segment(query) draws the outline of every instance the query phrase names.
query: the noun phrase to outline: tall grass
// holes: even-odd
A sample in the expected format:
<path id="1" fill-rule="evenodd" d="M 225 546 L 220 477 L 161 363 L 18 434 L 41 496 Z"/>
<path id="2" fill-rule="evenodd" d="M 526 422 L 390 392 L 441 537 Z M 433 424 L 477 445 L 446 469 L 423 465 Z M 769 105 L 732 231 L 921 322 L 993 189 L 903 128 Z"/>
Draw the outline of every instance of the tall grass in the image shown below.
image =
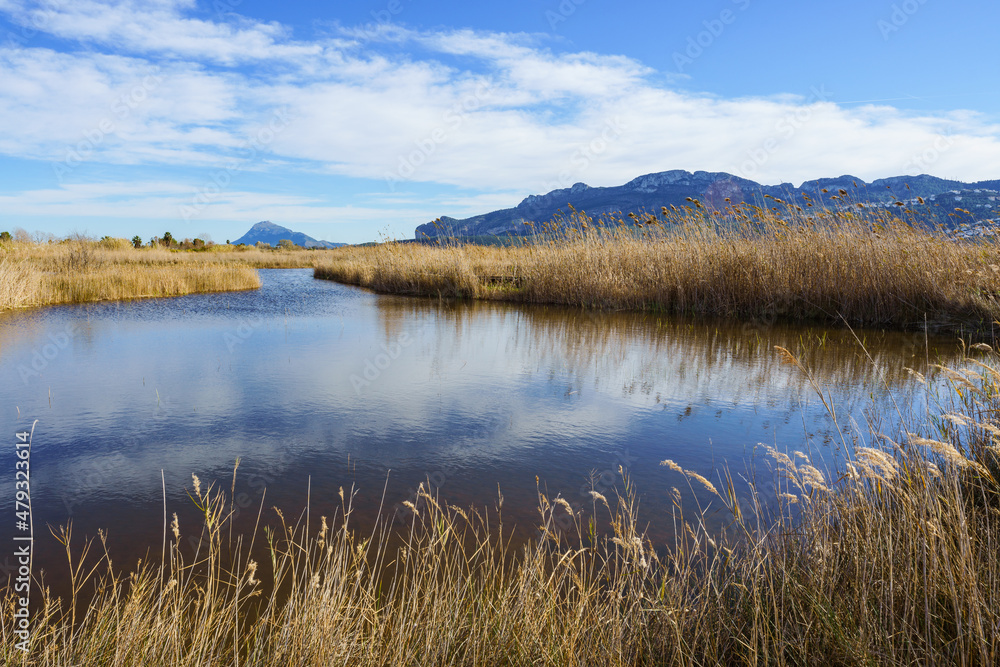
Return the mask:
<path id="1" fill-rule="evenodd" d="M 0 310 L 16 308 L 28 302 L 38 289 L 37 285 L 39 281 L 37 274 L 24 260 L 0 254 Z"/>
<path id="2" fill-rule="evenodd" d="M 202 292 L 255 289 L 261 287 L 256 268 L 311 268 L 318 257 L 318 252 L 267 250 L 226 246 L 208 246 L 195 251 L 183 251 L 164 248 L 135 248 L 125 239 L 106 238 L 99 241 L 73 239 L 55 243 L 10 242 L 0 246 L 0 310 L 55 304 L 133 298 L 174 296 Z"/>
<path id="3" fill-rule="evenodd" d="M 994 242 L 966 243 L 868 208 L 800 213 L 793 207 L 782 213 L 744 206 L 727 209 L 726 215 L 710 213 L 699 207 L 597 222 L 577 212 L 522 244 L 509 247 L 443 246 L 392 243 L 371 247 L 342 248 L 328 255 L 316 268 L 315 276 L 394 293 L 453 296 L 617 309 L 641 309 L 725 317 L 844 321 L 857 325 L 909 328 L 931 324 L 951 329 L 960 324 L 988 327 L 1000 314 L 997 293 L 1000 282 L 1000 249 Z"/>
<path id="4" fill-rule="evenodd" d="M 664 484 L 674 485 L 674 510 L 655 519 L 673 524 L 673 543 L 654 546 L 646 536 L 636 492 L 624 470 L 617 497 L 593 492 L 589 511 L 574 510 L 564 499 L 539 493 L 538 536 L 523 547 L 513 547 L 500 495 L 493 510 L 463 510 L 421 489 L 406 527 L 354 525 L 352 494 L 341 490 L 341 510 L 331 519 L 288 521 L 278 512 L 276 526 L 234 541 L 227 531 L 232 500 L 193 477 L 192 499 L 202 514 L 202 526 L 165 528 L 163 562 L 142 564 L 128 576 L 113 567 L 107 553 L 86 559 L 67 528 L 56 532 L 74 572 L 72 597 L 62 602 L 45 593 L 27 655 L 13 649 L 12 597 L 0 619 L 1 656 L 7 664 L 472 665 L 612 665 L 995 664 L 1000 652 L 1000 459 L 1000 360 L 992 355 L 934 371 L 950 390 L 927 405 L 927 421 L 919 427 L 901 422 L 898 433 L 874 432 L 831 470 L 799 452 L 769 452 L 773 472 L 749 471 L 749 496 L 726 471 L 713 481 L 664 460 Z M 706 529 L 711 512 L 724 513 L 726 529 L 716 533 Z M 187 529 L 202 534 L 194 553 L 181 549 Z M 693 506 L 684 498 L 712 496 L 712 506 Z M 788 363 L 800 364 L 787 350 L 777 350 Z"/>

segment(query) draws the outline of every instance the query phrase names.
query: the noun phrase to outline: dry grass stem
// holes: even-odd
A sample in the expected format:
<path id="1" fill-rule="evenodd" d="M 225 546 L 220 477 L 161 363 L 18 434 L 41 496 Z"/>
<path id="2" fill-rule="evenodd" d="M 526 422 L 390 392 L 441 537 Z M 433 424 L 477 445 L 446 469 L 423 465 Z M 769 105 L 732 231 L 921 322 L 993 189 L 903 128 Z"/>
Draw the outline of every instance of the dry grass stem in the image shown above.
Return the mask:
<path id="1" fill-rule="evenodd" d="M 859 211 L 780 212 L 743 205 L 722 212 L 688 208 L 653 216 L 614 217 L 595 221 L 578 211 L 546 228 L 546 232 L 518 239 L 508 247 L 398 243 L 341 248 L 323 256 L 314 275 L 389 293 L 563 304 L 596 308 L 643 310 L 761 320 L 809 320 L 893 328 L 922 328 L 926 322 L 935 328 L 988 327 L 1000 317 L 998 299 L 1000 250 L 993 242 L 965 242 L 905 222 L 869 207 Z"/>

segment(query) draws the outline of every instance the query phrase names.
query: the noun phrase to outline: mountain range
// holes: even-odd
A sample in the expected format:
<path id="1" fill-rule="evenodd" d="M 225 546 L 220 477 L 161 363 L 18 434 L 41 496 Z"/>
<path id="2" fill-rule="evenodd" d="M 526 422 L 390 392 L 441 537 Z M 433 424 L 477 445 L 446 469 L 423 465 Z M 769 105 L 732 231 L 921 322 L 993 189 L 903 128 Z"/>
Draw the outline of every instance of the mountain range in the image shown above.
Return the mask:
<path id="1" fill-rule="evenodd" d="M 307 235 L 267 221 L 262 221 L 253 225 L 248 232 L 234 242 L 234 245 L 244 244 L 253 245 L 262 242 L 276 247 L 280 240 L 286 239 L 292 241 L 295 245 L 305 248 L 333 248 L 342 246 L 347 244 L 317 240 Z"/>
<path id="2" fill-rule="evenodd" d="M 525 222 L 544 223 L 567 211 L 569 205 L 596 219 L 604 215 L 649 212 L 658 212 L 662 206 L 690 206 L 688 198 L 698 199 L 707 207 L 724 210 L 730 201 L 735 204 L 743 202 L 767 207 L 765 195 L 801 204 L 803 194 L 832 209 L 859 202 L 871 205 L 892 206 L 901 201 L 928 223 L 954 228 L 1000 218 L 1000 179 L 970 183 L 943 179 L 928 175 L 891 177 L 868 182 L 851 175 L 808 181 L 797 187 L 790 183 L 770 186 L 723 172 L 673 170 L 640 176 L 621 186 L 593 187 L 580 183 L 542 195 L 530 195 L 513 208 L 499 210 L 464 219 L 457 219 L 445 216 L 417 227 L 415 236 L 418 241 L 442 237 L 496 236 L 527 233 Z"/>

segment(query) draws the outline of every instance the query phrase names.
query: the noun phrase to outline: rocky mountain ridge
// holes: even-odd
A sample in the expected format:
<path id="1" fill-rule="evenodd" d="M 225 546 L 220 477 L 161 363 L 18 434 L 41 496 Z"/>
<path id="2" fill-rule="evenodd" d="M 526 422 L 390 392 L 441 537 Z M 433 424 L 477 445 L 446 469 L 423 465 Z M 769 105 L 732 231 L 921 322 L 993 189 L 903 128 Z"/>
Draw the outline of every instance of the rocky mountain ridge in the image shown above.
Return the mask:
<path id="1" fill-rule="evenodd" d="M 569 204 L 595 218 L 605 215 L 659 211 L 662 206 L 685 206 L 689 197 L 699 200 L 707 206 L 723 211 L 727 205 L 726 198 L 735 203 L 744 202 L 766 206 L 765 195 L 798 202 L 805 195 L 832 208 L 844 205 L 839 190 L 846 190 L 848 201 L 877 205 L 893 205 L 897 201 L 911 201 L 929 223 L 942 224 L 949 228 L 1000 217 L 1000 180 L 967 183 L 926 175 L 889 177 L 868 182 L 851 175 L 808 181 L 797 187 L 790 183 L 770 186 L 723 172 L 671 170 L 640 176 L 620 186 L 594 187 L 579 183 L 541 195 L 529 195 L 516 206 L 463 219 L 445 216 L 416 228 L 416 240 L 445 236 L 454 237 L 515 235 L 525 233 L 526 223 L 544 223 L 567 211 Z M 959 198 L 959 203 L 949 209 L 945 204 L 948 193 Z M 968 213 L 956 213 L 955 208 L 965 209 Z M 974 205 L 962 206 L 961 200 Z"/>

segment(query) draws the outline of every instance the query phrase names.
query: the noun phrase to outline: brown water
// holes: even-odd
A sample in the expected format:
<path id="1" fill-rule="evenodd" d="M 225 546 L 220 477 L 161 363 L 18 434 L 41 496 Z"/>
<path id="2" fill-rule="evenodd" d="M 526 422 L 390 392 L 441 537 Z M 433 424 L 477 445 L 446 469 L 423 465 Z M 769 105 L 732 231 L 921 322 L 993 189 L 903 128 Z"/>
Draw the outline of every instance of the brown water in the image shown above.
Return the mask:
<path id="1" fill-rule="evenodd" d="M 163 536 L 164 486 L 167 512 L 180 514 L 182 534 L 195 533 L 198 523 L 190 498 L 191 472 L 229 491 L 235 459 L 241 460 L 236 480 L 237 529 L 252 528 L 266 488 L 262 521 L 274 521 L 272 505 L 297 518 L 309 500 L 313 517 L 333 512 L 340 487 L 356 487 L 360 522 L 373 521 L 380 505 L 392 515 L 425 480 L 453 505 L 492 506 L 503 491 L 505 521 L 518 524 L 520 538 L 530 536 L 537 517 L 537 488 L 581 506 L 591 486 L 607 495 L 620 486 L 619 466 L 628 471 L 640 493 L 642 513 L 656 539 L 669 540 L 670 488 L 676 485 L 691 494 L 681 476 L 658 464 L 668 458 L 715 481 L 726 465 L 737 474 L 762 461 L 758 442 L 832 461 L 854 437 L 869 438 L 868 418 L 887 432 L 905 413 L 924 414 L 927 400 L 905 370 L 957 359 L 956 341 L 911 334 L 860 332 L 867 354 L 849 331 L 742 324 L 690 323 L 642 314 L 484 303 L 455 303 L 381 296 L 312 278 L 310 270 L 266 270 L 260 291 L 44 309 L 0 317 L 0 405 L 8 438 L 37 419 L 31 464 L 37 572 L 44 568 L 57 586 L 65 572 L 61 548 L 44 527 L 73 521 L 75 536 L 94 535 L 103 527 L 117 563 L 130 566 L 147 552 L 158 561 Z M 14 458 L 11 446 L 0 459 L 0 545 L 14 544 Z M 781 362 L 775 344 L 797 353 L 838 411 L 836 424 L 802 370 Z M 13 571 L 13 546 L 0 547 L 0 578 Z"/>

